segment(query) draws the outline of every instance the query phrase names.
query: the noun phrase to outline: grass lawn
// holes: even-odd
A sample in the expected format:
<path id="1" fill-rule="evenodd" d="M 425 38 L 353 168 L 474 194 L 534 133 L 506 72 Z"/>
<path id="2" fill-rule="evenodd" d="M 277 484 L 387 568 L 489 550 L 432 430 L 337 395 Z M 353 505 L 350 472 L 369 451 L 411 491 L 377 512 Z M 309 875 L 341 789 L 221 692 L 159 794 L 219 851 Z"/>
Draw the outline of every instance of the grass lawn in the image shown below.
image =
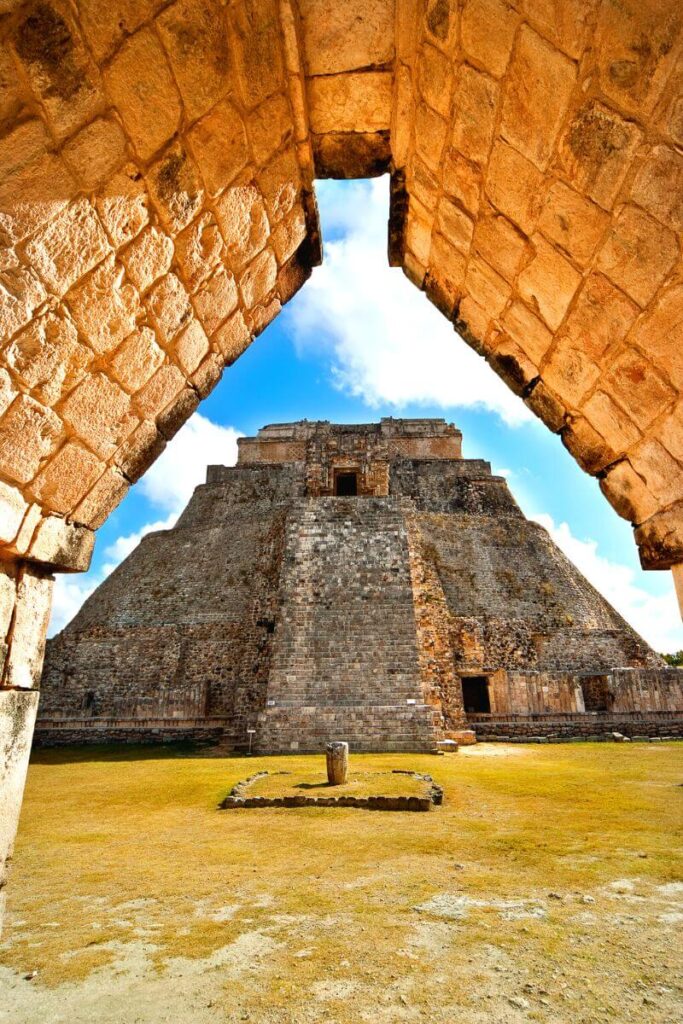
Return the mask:
<path id="1" fill-rule="evenodd" d="M 444 790 L 444 804 L 423 815 L 317 808 L 219 811 L 216 806 L 237 781 L 262 769 L 295 771 L 301 779 L 324 771 L 324 757 L 218 758 L 154 749 L 81 749 L 37 752 L 31 765 L 9 890 L 4 946 L 0 947 L 0 1023 L 5 1024 L 143 1024 L 251 1021 L 255 1024 L 441 1022 L 451 1024 L 625 1022 L 671 1024 L 682 1017 L 680 936 L 683 912 L 681 851 L 683 744 L 481 745 L 453 755 L 351 755 L 354 772 L 386 772 L 398 767 L 432 774 Z"/>

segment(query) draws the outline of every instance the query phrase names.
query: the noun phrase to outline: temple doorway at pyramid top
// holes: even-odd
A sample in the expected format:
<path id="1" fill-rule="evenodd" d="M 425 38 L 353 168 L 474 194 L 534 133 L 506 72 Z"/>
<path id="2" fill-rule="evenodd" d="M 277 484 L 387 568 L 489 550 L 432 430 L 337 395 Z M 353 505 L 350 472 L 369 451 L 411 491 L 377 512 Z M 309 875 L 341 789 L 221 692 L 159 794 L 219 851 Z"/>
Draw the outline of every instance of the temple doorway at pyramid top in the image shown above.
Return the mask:
<path id="1" fill-rule="evenodd" d="M 4 572 L 0 579 L 0 621 L 5 651 L 3 685 L 14 694 L 37 687 L 53 572 L 86 569 L 95 531 L 242 351 L 268 325 L 322 259 L 313 179 L 392 174 L 388 256 L 563 442 L 584 470 L 594 475 L 617 513 L 632 522 L 644 567 L 674 570 L 683 600 L 683 345 L 683 268 L 680 243 L 683 224 L 683 13 L 669 0 L 345 0 L 42 0 L 6 0 L 0 7 L 0 532 Z"/>

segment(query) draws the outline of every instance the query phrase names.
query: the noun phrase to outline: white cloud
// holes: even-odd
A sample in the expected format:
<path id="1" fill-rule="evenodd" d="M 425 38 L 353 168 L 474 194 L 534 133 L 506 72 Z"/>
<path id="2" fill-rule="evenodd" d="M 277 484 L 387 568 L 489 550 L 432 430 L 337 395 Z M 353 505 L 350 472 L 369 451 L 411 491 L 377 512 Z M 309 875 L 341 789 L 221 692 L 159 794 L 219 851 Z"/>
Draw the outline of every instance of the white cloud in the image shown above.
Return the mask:
<path id="1" fill-rule="evenodd" d="M 56 576 L 53 592 L 52 610 L 48 632 L 48 636 L 52 636 L 59 632 L 77 613 L 85 601 L 101 581 L 100 577 L 89 574 L 82 576 L 75 576 L 60 574 Z"/>
<path id="2" fill-rule="evenodd" d="M 397 270 L 387 265 L 388 178 L 355 185 L 352 197 L 346 190 L 343 196 L 323 182 L 317 186 L 323 230 L 343 236 L 325 244 L 324 261 L 286 312 L 298 348 L 320 348 L 321 341 L 333 350 L 332 374 L 336 385 L 374 407 L 387 403 L 399 408 L 408 403 L 429 404 L 445 407 L 481 407 L 496 412 L 510 426 L 533 420 L 532 416 L 481 358 L 460 339 L 442 314 Z"/>
<path id="3" fill-rule="evenodd" d="M 55 582 L 49 636 L 59 632 L 76 614 L 84 602 L 96 588 L 137 546 L 144 535 L 161 530 L 171 529 L 190 498 L 196 486 L 205 481 L 207 464 L 233 465 L 237 458 L 237 438 L 242 435 L 233 428 L 219 425 L 196 412 L 173 438 L 158 460 L 150 467 L 138 487 L 153 509 L 167 513 L 165 517 L 149 521 L 137 530 L 120 536 L 105 548 L 103 554 L 105 560 L 97 571 L 92 571 L 82 576 L 58 575 Z"/>
<path id="4" fill-rule="evenodd" d="M 581 540 L 573 535 L 567 522 L 556 524 L 550 515 L 540 514 L 531 517 L 548 531 L 557 545 L 592 584 L 654 649 L 661 652 L 677 651 L 683 647 L 683 630 L 672 580 L 668 576 L 671 587 L 670 592 L 662 595 L 652 595 L 637 584 L 635 571 L 628 566 L 609 560 L 598 553 L 596 541 L 590 540 Z"/>
<path id="5" fill-rule="evenodd" d="M 237 458 L 237 440 L 242 434 L 231 427 L 226 427 L 215 423 L 196 412 L 172 439 L 165 450 L 143 477 L 139 485 L 140 491 L 158 509 L 178 514 L 184 509 L 196 486 L 205 481 L 206 469 L 208 464 L 234 465 Z"/>

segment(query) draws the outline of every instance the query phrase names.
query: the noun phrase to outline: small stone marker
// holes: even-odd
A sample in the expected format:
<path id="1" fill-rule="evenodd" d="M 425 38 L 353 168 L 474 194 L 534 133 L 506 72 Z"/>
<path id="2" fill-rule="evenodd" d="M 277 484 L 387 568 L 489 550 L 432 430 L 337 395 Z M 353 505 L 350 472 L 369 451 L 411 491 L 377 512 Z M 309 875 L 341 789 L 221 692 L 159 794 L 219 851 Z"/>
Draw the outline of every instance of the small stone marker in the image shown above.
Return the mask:
<path id="1" fill-rule="evenodd" d="M 349 746 L 347 742 L 341 742 L 337 741 L 326 744 L 326 757 L 328 782 L 331 786 L 344 784 L 347 778 Z"/>

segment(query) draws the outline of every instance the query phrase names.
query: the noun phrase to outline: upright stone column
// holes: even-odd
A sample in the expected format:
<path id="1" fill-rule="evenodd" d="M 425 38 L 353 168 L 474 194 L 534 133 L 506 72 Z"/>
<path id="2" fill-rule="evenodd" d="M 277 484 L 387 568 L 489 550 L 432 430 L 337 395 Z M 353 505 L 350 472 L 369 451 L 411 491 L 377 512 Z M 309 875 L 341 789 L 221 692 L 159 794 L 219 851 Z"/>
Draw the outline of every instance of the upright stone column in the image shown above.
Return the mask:
<path id="1" fill-rule="evenodd" d="M 38 691 L 51 603 L 53 579 L 47 572 L 25 563 L 0 563 L 0 662 L 2 671 L 0 686 L 0 930 L 4 914 L 5 890 L 19 817 L 38 703 Z"/>
<path id="2" fill-rule="evenodd" d="M 327 776 L 330 785 L 341 785 L 346 782 L 348 769 L 348 759 L 349 745 L 345 742 L 333 742 L 326 745 Z"/>

